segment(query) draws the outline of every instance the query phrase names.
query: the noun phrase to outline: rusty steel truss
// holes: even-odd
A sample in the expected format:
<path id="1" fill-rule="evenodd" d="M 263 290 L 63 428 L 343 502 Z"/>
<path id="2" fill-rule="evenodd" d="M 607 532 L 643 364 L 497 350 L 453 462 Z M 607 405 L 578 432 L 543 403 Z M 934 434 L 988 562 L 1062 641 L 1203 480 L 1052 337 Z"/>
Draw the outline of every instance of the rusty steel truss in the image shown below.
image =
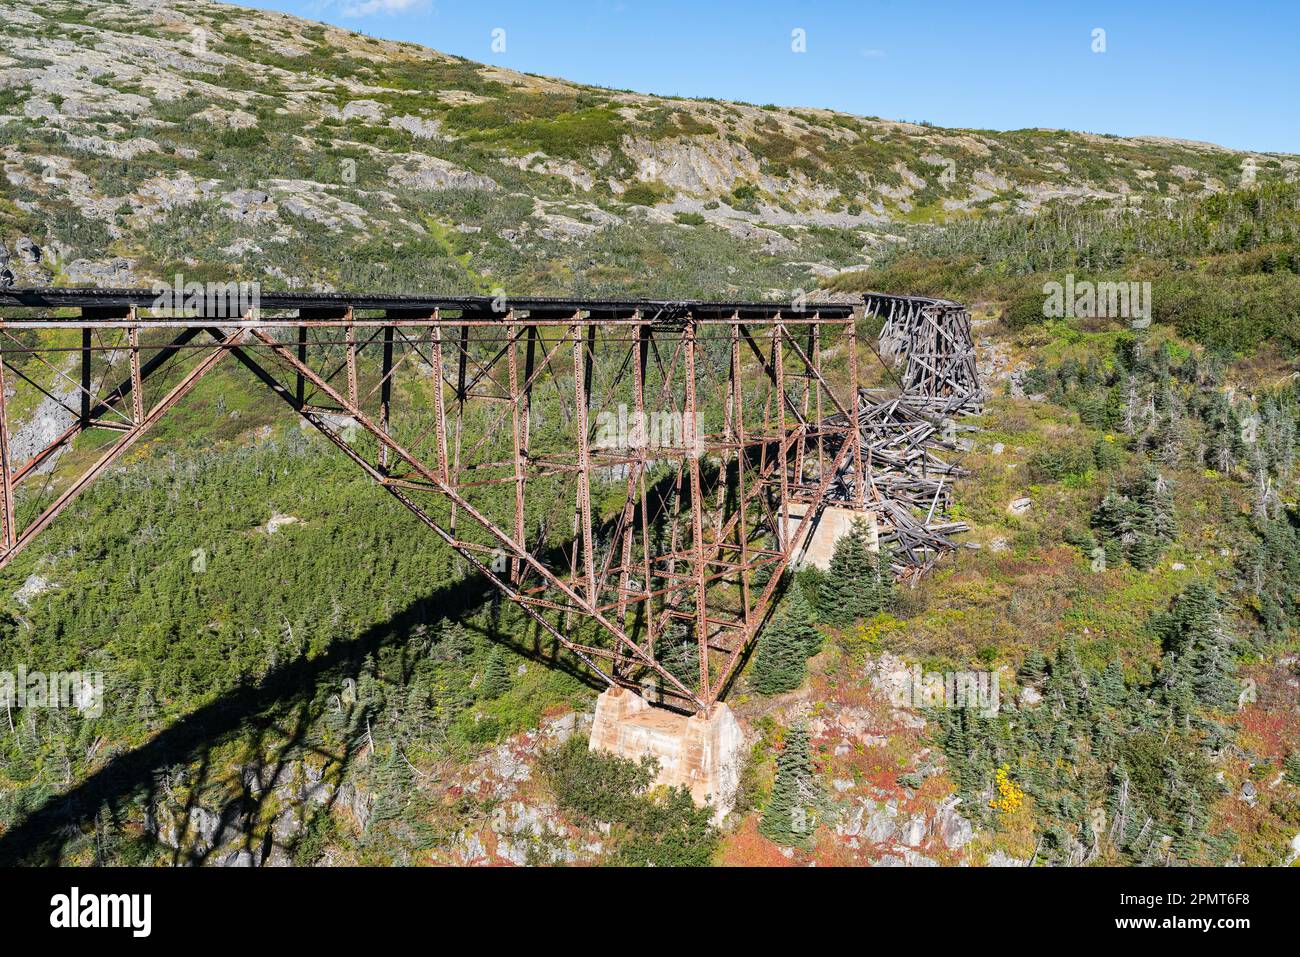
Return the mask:
<path id="1" fill-rule="evenodd" d="M 219 365 L 238 365 L 313 426 L 557 642 L 613 686 L 655 682 L 666 703 L 707 714 L 728 688 L 772 608 L 784 572 L 828 501 L 878 513 L 884 538 L 897 544 L 903 565 L 927 564 L 951 541 L 941 471 L 930 446 L 943 440 L 939 419 L 979 408 L 968 315 L 954 303 L 886 296 L 792 308 L 788 304 L 459 298 L 281 293 L 262 295 L 256 308 L 234 313 L 210 295 L 160 310 L 155 292 L 135 290 L 6 289 L 0 293 L 0 562 L 4 567 Z M 858 327 L 866 312 L 885 318 L 879 349 L 901 368 L 900 389 L 888 400 L 861 386 Z M 14 428 L 39 405 L 59 427 L 33 437 Z"/>

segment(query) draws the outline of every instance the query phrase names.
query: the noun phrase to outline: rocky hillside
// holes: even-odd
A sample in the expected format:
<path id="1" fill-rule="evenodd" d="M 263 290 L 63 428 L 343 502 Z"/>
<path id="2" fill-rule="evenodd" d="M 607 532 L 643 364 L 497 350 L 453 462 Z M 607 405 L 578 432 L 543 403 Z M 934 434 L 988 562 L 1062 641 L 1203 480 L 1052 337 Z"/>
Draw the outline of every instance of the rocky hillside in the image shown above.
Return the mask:
<path id="1" fill-rule="evenodd" d="M 0 0 L 0 271 L 20 283 L 137 284 L 160 278 L 261 280 L 268 286 L 582 295 L 775 296 L 818 286 L 832 296 L 872 289 L 953 297 L 972 304 L 985 406 L 966 434 L 952 512 L 971 526 L 966 549 L 850 624 L 825 601 L 818 573 L 801 572 L 781 615 L 815 604 L 795 656 L 791 629 L 768 629 L 730 699 L 751 744 L 734 815 L 716 832 L 686 798 L 649 788 L 638 770 L 584 748 L 597 683 L 570 668 L 377 485 L 271 401 L 241 368 L 220 368 L 0 575 L 0 662 L 103 672 L 110 707 L 98 716 L 26 707 L 0 724 L 0 863 L 245 864 L 1281 864 L 1300 860 L 1300 364 L 1300 166 L 1294 156 L 1247 155 L 1204 144 L 1044 131 L 958 131 L 817 111 L 650 97 L 534 77 L 282 16 L 184 0 L 83 3 Z M 1150 281 L 1153 325 L 1111 316 L 1048 319 L 1042 291 L 1068 271 L 1085 280 Z M 53 369 L 32 372 L 49 395 L 26 407 L 10 394 L 11 451 L 19 461 L 63 430 L 75 383 Z M 995 674 L 1001 710 L 936 707 L 899 692 L 920 675 Z M 765 687 L 759 665 L 768 655 L 788 667 L 781 687 Z M 793 794 L 813 828 L 782 835 Z M 55 495 L 72 470 L 65 461 L 39 491 Z"/>
<path id="2" fill-rule="evenodd" d="M 602 292 L 752 296 L 805 288 L 844 268 L 869 264 L 910 225 L 1037 208 L 1053 200 L 1138 201 L 1223 190 L 1250 174 L 1262 180 L 1295 176 L 1295 157 L 1237 153 L 1207 144 L 1035 130 L 1007 132 L 952 130 L 830 112 L 646 96 L 523 74 L 282 15 L 190 0 L 76 2 L 0 2 L 0 237 L 18 281 L 126 285 L 174 275 L 234 274 L 275 287 L 385 288 L 580 294 Z"/>

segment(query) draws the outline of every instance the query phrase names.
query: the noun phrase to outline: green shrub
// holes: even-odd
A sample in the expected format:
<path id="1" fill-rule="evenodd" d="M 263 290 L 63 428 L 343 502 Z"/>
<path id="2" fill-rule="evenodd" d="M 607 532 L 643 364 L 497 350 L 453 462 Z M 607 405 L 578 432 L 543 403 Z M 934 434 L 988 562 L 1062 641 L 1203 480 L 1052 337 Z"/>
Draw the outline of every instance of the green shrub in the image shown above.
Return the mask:
<path id="1" fill-rule="evenodd" d="M 1012 330 L 1017 330 L 1041 323 L 1044 319 L 1044 295 L 1028 292 L 1022 294 L 1011 300 L 1003 311 L 1001 318 L 1003 325 Z"/>
<path id="2" fill-rule="evenodd" d="M 718 833 L 711 823 L 711 809 L 697 806 L 685 788 L 653 788 L 658 765 L 651 757 L 636 762 L 614 755 L 590 751 L 586 740 L 575 736 L 542 755 L 537 763 L 560 808 L 584 825 L 609 824 L 616 847 L 614 862 L 634 866 L 708 866 L 718 842 Z"/>
<path id="3" fill-rule="evenodd" d="M 627 188 L 621 197 L 622 201 L 631 205 L 653 206 L 668 196 L 670 192 L 658 183 L 648 182 L 638 182 Z"/>

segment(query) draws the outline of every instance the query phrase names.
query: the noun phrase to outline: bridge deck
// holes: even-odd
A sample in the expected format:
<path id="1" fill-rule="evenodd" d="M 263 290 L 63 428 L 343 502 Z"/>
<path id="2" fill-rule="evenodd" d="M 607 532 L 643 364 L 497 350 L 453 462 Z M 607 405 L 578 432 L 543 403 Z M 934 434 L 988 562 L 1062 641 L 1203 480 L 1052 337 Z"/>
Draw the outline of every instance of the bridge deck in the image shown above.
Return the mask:
<path id="1" fill-rule="evenodd" d="M 296 312 L 322 322 L 321 314 L 351 312 L 384 312 L 410 319 L 423 316 L 426 323 L 445 313 L 450 324 L 461 325 L 469 318 L 502 324 L 521 321 L 526 316 L 535 322 L 584 320 L 590 322 L 678 323 L 689 316 L 697 323 L 730 322 L 737 317 L 748 322 L 783 322 L 791 324 L 812 320 L 814 313 L 822 321 L 848 320 L 863 307 L 861 302 L 736 302 L 636 299 L 625 300 L 518 297 L 400 295 L 380 293 L 247 291 L 234 284 L 216 284 L 192 291 L 182 287 L 159 287 L 155 289 L 47 288 L 0 288 L 0 309 L 45 310 L 82 309 L 83 317 L 49 317 L 5 316 L 5 322 L 55 321 L 78 328 L 127 310 L 184 311 L 193 315 L 166 318 L 169 325 L 189 317 L 197 325 L 207 325 L 202 321 L 233 316 L 228 304 L 246 297 L 262 314 Z M 160 305 L 160 299 L 177 305 Z"/>

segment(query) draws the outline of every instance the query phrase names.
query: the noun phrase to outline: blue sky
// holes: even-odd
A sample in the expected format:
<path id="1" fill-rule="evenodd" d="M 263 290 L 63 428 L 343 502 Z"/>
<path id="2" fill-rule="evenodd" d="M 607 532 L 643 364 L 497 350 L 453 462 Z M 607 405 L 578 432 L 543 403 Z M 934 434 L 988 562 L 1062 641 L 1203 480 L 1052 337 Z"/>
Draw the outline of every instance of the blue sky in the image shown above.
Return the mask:
<path id="1" fill-rule="evenodd" d="M 817 2 L 637 0 L 473 0 L 246 0 L 247 5 L 280 10 L 377 36 L 412 41 L 471 59 L 613 88 L 794 106 L 818 106 L 893 119 L 924 120 L 945 126 L 1005 129 L 1044 126 L 1126 135 L 1147 134 L 1206 140 L 1241 149 L 1300 152 L 1300 2 L 1293 0 L 1070 2 L 1019 0 L 856 0 Z M 792 31 L 804 30 L 806 52 L 792 52 Z M 505 52 L 493 51 L 493 30 L 504 30 Z M 1105 52 L 1093 52 L 1096 29 L 1104 30 Z"/>

